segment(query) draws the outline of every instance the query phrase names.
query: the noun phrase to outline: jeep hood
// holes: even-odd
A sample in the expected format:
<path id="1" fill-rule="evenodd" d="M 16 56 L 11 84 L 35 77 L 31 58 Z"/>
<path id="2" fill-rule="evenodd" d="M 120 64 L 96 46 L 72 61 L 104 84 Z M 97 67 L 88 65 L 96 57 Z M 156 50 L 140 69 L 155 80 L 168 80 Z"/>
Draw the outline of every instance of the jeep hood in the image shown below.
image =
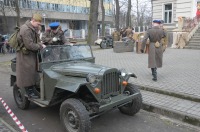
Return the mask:
<path id="1" fill-rule="evenodd" d="M 103 65 L 98 65 L 93 63 L 80 61 L 74 61 L 72 62 L 67 62 L 59 64 L 57 64 L 51 67 L 51 70 L 58 73 L 68 76 L 77 76 L 86 77 L 89 73 L 92 74 L 97 75 L 101 72 L 103 72 L 108 69 L 110 69 L 109 67 L 101 66 Z"/>

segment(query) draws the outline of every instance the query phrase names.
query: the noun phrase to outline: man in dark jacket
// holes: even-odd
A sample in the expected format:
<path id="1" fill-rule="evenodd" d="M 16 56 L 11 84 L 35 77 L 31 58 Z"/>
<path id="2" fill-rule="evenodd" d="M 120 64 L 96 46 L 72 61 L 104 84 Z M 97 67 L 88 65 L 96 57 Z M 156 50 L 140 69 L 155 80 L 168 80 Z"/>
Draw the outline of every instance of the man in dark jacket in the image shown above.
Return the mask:
<path id="1" fill-rule="evenodd" d="M 42 36 L 42 42 L 46 45 L 61 45 L 66 43 L 66 40 L 64 36 L 64 33 L 61 29 L 60 23 L 58 22 L 54 22 L 49 24 L 50 30 L 46 30 L 46 31 Z"/>
<path id="2" fill-rule="evenodd" d="M 39 76 L 37 72 L 37 51 L 41 49 L 46 47 L 44 44 L 40 43 L 37 32 L 37 28 L 41 25 L 42 18 L 40 14 L 34 14 L 31 19 L 31 20 L 26 21 L 20 28 L 20 31 L 18 35 L 18 41 L 21 43 L 23 43 L 23 48 L 17 52 L 16 70 L 17 80 L 16 78 L 16 83 L 19 88 L 24 89 L 25 87 L 26 94 L 31 98 L 39 98 L 39 94 L 38 96 L 35 92 L 35 88 L 38 77 Z"/>
<path id="3" fill-rule="evenodd" d="M 153 27 L 147 30 L 144 37 L 142 41 L 142 46 L 140 51 L 143 53 L 148 37 L 150 41 L 149 47 L 148 60 L 148 68 L 151 68 L 152 73 L 153 77 L 152 81 L 157 81 L 157 68 L 161 68 L 162 66 L 163 50 L 161 42 L 161 39 L 165 37 L 166 35 L 163 29 L 161 29 L 159 24 L 161 23 L 160 20 L 154 20 L 153 23 Z"/>

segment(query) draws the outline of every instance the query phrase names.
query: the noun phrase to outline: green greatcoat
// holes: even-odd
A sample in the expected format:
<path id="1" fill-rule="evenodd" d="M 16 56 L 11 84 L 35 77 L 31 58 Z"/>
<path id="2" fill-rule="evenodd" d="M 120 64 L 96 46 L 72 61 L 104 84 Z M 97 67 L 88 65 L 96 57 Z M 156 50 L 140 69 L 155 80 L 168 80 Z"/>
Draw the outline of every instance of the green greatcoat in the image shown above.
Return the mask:
<path id="1" fill-rule="evenodd" d="M 18 40 L 23 43 L 28 52 L 27 54 L 24 54 L 22 50 L 18 51 L 16 55 L 16 71 L 17 81 L 16 79 L 17 86 L 21 88 L 31 86 L 36 85 L 37 81 L 38 81 L 37 64 L 37 51 L 42 48 L 42 44 L 39 41 L 37 31 L 32 25 L 29 20 L 27 21 L 26 21 L 24 25 L 21 26 L 20 31 L 18 35 Z"/>
<path id="2" fill-rule="evenodd" d="M 166 35 L 163 29 L 161 29 L 157 26 L 155 26 L 147 30 L 144 37 L 142 41 L 142 48 L 140 49 L 144 50 L 148 37 L 150 41 L 149 45 L 148 60 L 148 68 L 158 68 L 162 67 L 163 55 L 163 48 L 161 43 L 161 39 L 165 37 Z M 158 41 L 160 43 L 160 47 L 158 48 L 155 47 L 155 42 Z"/>

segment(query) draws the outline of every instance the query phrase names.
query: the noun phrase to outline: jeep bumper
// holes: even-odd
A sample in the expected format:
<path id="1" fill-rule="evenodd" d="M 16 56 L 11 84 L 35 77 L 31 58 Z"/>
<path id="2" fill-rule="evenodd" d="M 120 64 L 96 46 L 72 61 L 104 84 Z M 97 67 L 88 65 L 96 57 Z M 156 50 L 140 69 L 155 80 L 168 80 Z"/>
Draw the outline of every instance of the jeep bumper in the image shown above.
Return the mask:
<path id="1" fill-rule="evenodd" d="M 127 95 L 129 96 L 125 95 L 121 95 L 123 94 L 113 97 L 111 97 L 109 102 L 105 104 L 100 106 L 99 108 L 99 112 L 102 112 L 106 110 L 113 109 L 113 108 L 121 106 L 131 102 L 133 99 L 139 96 L 139 93 L 135 93 L 137 94 Z"/>

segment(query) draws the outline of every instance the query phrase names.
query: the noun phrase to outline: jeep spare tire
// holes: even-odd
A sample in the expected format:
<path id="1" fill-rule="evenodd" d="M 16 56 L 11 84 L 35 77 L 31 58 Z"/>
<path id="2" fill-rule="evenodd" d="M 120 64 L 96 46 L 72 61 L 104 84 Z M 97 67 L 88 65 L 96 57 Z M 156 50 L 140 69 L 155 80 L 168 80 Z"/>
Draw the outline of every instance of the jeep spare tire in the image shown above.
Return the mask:
<path id="1" fill-rule="evenodd" d="M 89 112 L 87 111 L 85 107 L 78 99 L 71 98 L 66 100 L 61 104 L 60 111 L 60 119 L 62 124 L 64 128 L 67 132 L 89 132 L 91 128 L 91 124 L 89 116 Z"/>

